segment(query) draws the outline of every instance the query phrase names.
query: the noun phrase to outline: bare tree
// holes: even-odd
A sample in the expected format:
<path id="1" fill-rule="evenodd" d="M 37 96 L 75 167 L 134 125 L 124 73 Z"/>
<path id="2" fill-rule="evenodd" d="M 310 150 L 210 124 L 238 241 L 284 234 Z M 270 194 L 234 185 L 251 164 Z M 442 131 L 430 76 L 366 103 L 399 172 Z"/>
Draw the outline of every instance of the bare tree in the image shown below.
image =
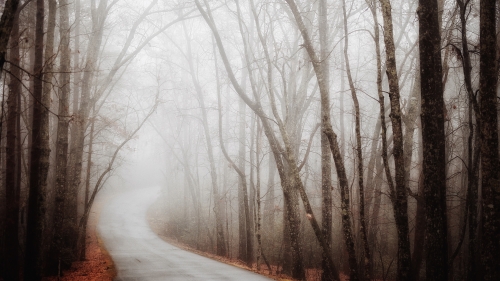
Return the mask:
<path id="1" fill-rule="evenodd" d="M 190 40 L 185 24 L 183 28 L 187 42 L 187 52 L 186 59 L 188 62 L 190 75 L 195 88 L 202 117 L 202 122 L 205 138 L 210 166 L 210 174 L 212 182 L 212 190 L 214 198 L 215 228 L 216 226 L 216 249 L 217 255 L 226 256 L 227 252 L 224 232 L 223 227 L 222 213 L 223 209 L 221 196 L 219 193 L 219 187 L 217 183 L 217 175 L 212 142 L 208 121 L 208 116 L 205 101 L 204 93 L 196 75 L 196 72 L 193 64 L 193 60 L 191 48 L 191 38 Z"/>
<path id="2" fill-rule="evenodd" d="M 341 194 L 341 198 L 342 226 L 344 234 L 344 238 L 349 256 L 349 260 L 350 276 L 351 280 L 359 280 L 353 237 L 350 210 L 350 201 L 347 177 L 344 164 L 337 139 L 337 136 L 334 132 L 331 124 L 329 111 L 325 111 L 321 118 L 326 127 L 323 131 L 327 136 L 330 144 L 330 149 L 332 153 L 336 168 L 340 184 Z M 286 0 L 289 6 L 304 40 L 304 45 L 310 58 L 315 71 L 320 91 L 321 99 L 321 103 L 325 106 L 329 106 L 328 87 L 325 83 L 320 60 L 318 58 L 311 41 L 307 30 L 296 4 L 294 0 Z"/>
<path id="3" fill-rule="evenodd" d="M 481 0 L 480 5 L 480 81 L 479 91 L 481 122 L 481 174 L 482 184 L 481 188 L 482 196 L 482 216 L 481 220 L 482 226 L 481 257 L 481 262 L 484 272 L 484 280 L 498 280 L 500 277 L 500 246 L 498 242 L 500 238 L 500 207 L 499 200 L 500 196 L 499 179 L 499 164 L 497 98 L 497 68 L 496 61 L 497 45 L 496 38 L 496 1 L 492 0 Z"/>
<path id="4" fill-rule="evenodd" d="M 33 106 L 32 137 L 31 157 L 30 161 L 29 192 L 28 217 L 27 228 L 26 249 L 24 269 L 24 277 L 29 280 L 40 280 L 42 276 L 43 264 L 43 242 L 45 222 L 46 206 L 48 163 L 49 150 L 48 137 L 48 123 L 48 105 L 46 99 L 43 95 L 43 87 L 44 29 L 45 9 L 44 0 L 37 0 L 36 5 L 35 53 L 34 70 L 34 84 L 33 97 L 35 101 Z"/>
<path id="5" fill-rule="evenodd" d="M 422 135 L 423 145 L 423 177 L 426 218 L 426 280 L 448 280 L 448 256 L 446 202 L 446 163 L 445 154 L 444 109 L 442 78 L 440 27 L 438 21 L 438 4 L 436 0 L 420 0 L 418 13 L 419 19 L 419 37 L 421 88 L 421 97 L 422 101 L 421 110 Z"/>
<path id="6" fill-rule="evenodd" d="M 332 189 L 332 181 L 331 177 L 332 171 L 331 162 L 331 154 L 329 148 L 328 136 L 323 132 L 328 126 L 322 118 L 321 129 L 322 127 L 321 140 L 321 170 L 322 181 L 321 185 L 322 195 L 322 231 L 328 247 L 327 249 L 322 249 L 322 280 L 332 280 L 336 277 L 334 271 L 336 269 L 329 268 L 328 258 L 332 253 L 332 249 L 331 245 L 332 241 L 332 214 L 333 210 Z M 318 5 L 319 21 L 319 30 L 322 66 L 322 70 L 324 74 L 325 84 L 329 85 L 330 81 L 329 64 L 329 51 L 330 46 L 328 38 L 329 29 L 328 28 L 328 17 L 327 0 L 321 0 Z M 327 115 L 330 108 L 328 105 L 321 103 L 321 115 Z"/>
<path id="7" fill-rule="evenodd" d="M 49 272 L 53 272 L 58 268 L 59 261 L 61 261 L 62 267 L 66 268 L 70 266 L 71 259 L 63 254 L 64 249 L 63 245 L 64 218 L 65 200 L 68 195 L 67 188 L 67 173 L 69 120 L 70 122 L 69 109 L 70 81 L 70 74 L 69 72 L 71 63 L 70 59 L 69 22 L 69 12 L 67 0 L 59 0 L 59 7 L 60 52 L 61 54 L 59 72 L 59 81 L 60 85 L 59 92 L 59 103 L 57 133 L 56 156 L 56 179 L 54 209 L 54 214 L 53 224 L 54 236 L 52 245 L 51 255 L 48 262 Z"/>
<path id="8" fill-rule="evenodd" d="M 386 51 L 386 60 L 387 74 L 390 92 L 389 96 L 391 105 L 391 112 L 390 117 L 392 125 L 393 139 L 393 150 L 395 170 L 395 187 L 390 190 L 396 224 L 398 231 L 398 267 L 397 280 L 413 280 L 410 273 L 411 267 L 411 257 L 409 236 L 408 215 L 407 191 L 405 182 L 402 125 L 401 119 L 400 96 L 399 81 L 396 64 L 395 46 L 394 42 L 391 5 L 389 0 L 380 0 L 382 8 L 382 13 L 384 20 L 384 40 Z"/>
<path id="9" fill-rule="evenodd" d="M 5 231 L 5 253 L 6 257 L 5 276 L 5 280 L 19 280 L 20 267 L 19 262 L 20 257 L 19 246 L 19 224 L 20 198 L 21 184 L 17 177 L 17 173 L 21 168 L 21 164 L 18 160 L 18 156 L 21 152 L 17 146 L 17 140 L 21 137 L 17 129 L 18 116 L 20 115 L 18 102 L 21 91 L 20 53 L 19 42 L 20 38 L 19 19 L 19 13 L 16 13 L 11 34 L 9 60 L 11 65 L 9 70 L 10 74 L 9 91 L 7 102 L 8 111 L 6 119 L 6 125 L 5 168 L 5 177 L 6 197 L 5 212 L 6 216 Z"/>

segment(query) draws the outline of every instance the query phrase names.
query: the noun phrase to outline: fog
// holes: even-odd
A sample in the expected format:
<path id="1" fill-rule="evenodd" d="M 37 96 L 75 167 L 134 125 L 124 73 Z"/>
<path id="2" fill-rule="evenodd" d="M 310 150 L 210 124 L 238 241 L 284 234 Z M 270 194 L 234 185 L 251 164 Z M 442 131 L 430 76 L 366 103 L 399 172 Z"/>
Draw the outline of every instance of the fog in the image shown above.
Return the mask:
<path id="1" fill-rule="evenodd" d="M 100 233 L 117 269 L 117 278 L 146 280 L 183 279 L 190 273 L 145 275 L 139 272 L 167 270 L 162 264 L 172 262 L 168 243 L 243 267 L 263 275 L 301 280 L 456 280 L 495 279 L 498 243 L 498 191 L 497 44 L 498 20 L 494 1 L 431 0 L 409 1 L 342 0 L 280 1 L 259 0 L 227 1 L 36 0 L 19 2 L 18 12 L 9 14 L 10 1 L 5 1 L 4 14 L 13 18 L 5 59 L 2 104 L 2 167 L 5 178 L 1 190 L 2 245 L 18 245 L 2 250 L 1 275 L 7 280 L 18 280 L 22 270 L 29 280 L 58 274 L 86 256 L 88 231 Z M 212 275 L 207 261 L 207 271 L 193 272 L 193 276 L 231 280 L 240 273 L 227 269 L 227 276 Z M 99 226 L 87 226 L 91 214 L 104 217 Z M 148 268 L 133 260 L 150 260 Z"/>

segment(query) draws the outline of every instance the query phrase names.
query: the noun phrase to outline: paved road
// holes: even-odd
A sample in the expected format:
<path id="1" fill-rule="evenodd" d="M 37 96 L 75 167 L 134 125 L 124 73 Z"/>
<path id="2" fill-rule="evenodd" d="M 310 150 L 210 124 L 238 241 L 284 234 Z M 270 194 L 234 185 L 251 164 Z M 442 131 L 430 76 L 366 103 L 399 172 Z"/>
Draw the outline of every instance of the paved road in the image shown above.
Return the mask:
<path id="1" fill-rule="evenodd" d="M 115 264 L 118 275 L 115 280 L 123 281 L 142 280 L 252 280 L 272 280 L 256 274 L 239 268 L 215 261 L 181 249 L 167 243 L 159 238 L 150 228 L 146 220 L 146 213 L 148 208 L 158 196 L 160 188 L 147 188 L 127 192 L 111 200 L 103 209 L 99 220 L 98 231 Z"/>

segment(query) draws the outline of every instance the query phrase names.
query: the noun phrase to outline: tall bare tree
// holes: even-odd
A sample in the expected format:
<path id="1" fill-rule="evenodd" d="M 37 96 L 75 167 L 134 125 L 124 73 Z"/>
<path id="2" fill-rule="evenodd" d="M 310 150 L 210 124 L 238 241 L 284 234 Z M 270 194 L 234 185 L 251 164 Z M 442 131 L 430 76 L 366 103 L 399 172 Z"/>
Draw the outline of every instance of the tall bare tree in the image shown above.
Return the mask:
<path id="1" fill-rule="evenodd" d="M 367 281 L 371 279 L 371 254 L 368 242 L 365 214 L 365 197 L 364 174 L 364 164 L 361 135 L 361 120 L 360 107 L 354 82 L 352 77 L 348 53 L 349 41 L 349 37 L 347 16 L 345 0 L 343 0 L 343 7 L 344 39 L 344 56 L 347 78 L 348 76 L 348 81 L 354 108 L 355 120 L 355 136 L 356 140 L 357 168 L 358 177 L 359 201 L 360 234 L 363 245 L 364 253 L 363 263 L 364 261 L 364 277 Z"/>
<path id="2" fill-rule="evenodd" d="M 322 195 L 322 231 L 328 247 L 327 249 L 322 249 L 322 280 L 334 280 L 334 269 L 329 267 L 328 258 L 332 253 L 332 215 L 333 211 L 332 188 L 332 181 L 331 177 L 332 171 L 331 162 L 331 154 L 330 152 L 328 138 L 324 132 L 327 127 L 326 120 L 322 119 L 321 128 L 322 128 L 321 139 L 321 175 L 322 181 L 321 185 Z M 329 32 L 328 25 L 328 15 L 327 0 L 321 0 L 318 5 L 319 21 L 320 50 L 322 63 L 322 70 L 324 74 L 325 84 L 329 86 L 330 81 L 329 62 L 329 51 L 330 46 L 328 36 Z M 321 103 L 321 115 L 327 115 L 330 108 L 327 104 Z"/>
<path id="3" fill-rule="evenodd" d="M 436 0 L 420 0 L 418 12 L 419 20 L 420 73 L 421 77 L 421 121 L 422 125 L 424 193 L 426 217 L 426 280 L 448 280 L 448 256 L 446 202 L 446 170 L 443 91 L 442 81 L 441 46 L 440 28 L 438 20 L 438 4 Z"/>
<path id="4" fill-rule="evenodd" d="M 21 87 L 20 54 L 19 42 L 20 38 L 19 19 L 19 13 L 16 13 L 11 34 L 9 56 L 10 66 L 9 73 L 10 71 L 9 92 L 7 102 L 8 111 L 6 121 L 6 138 L 5 175 L 6 198 L 5 211 L 6 216 L 5 231 L 5 239 L 4 243 L 6 260 L 5 275 L 5 280 L 19 280 L 20 266 L 19 261 L 20 257 L 19 244 L 19 221 L 21 182 L 17 178 L 17 173 L 21 168 L 21 164 L 18 160 L 18 156 L 21 152 L 17 146 L 17 140 L 21 137 L 17 129 L 18 116 L 20 115 L 18 101 L 22 91 Z"/>
<path id="5" fill-rule="evenodd" d="M 500 238 L 500 193 L 498 133 L 497 98 L 497 67 L 496 56 L 497 52 L 496 29 L 496 7 L 497 1 L 493 0 L 480 0 L 480 82 L 479 91 L 481 122 L 481 174 L 482 184 L 481 188 L 482 196 L 482 227 L 481 262 L 484 273 L 483 280 L 496 280 L 500 279 L 500 246 L 498 242 Z"/>
<path id="6" fill-rule="evenodd" d="M 392 125 L 393 139 L 393 151 L 395 170 L 395 187 L 390 190 L 396 224 L 398 235 L 398 267 L 397 280 L 413 280 L 410 273 L 411 267 L 411 256 L 409 236 L 407 191 L 405 181 L 405 173 L 403 147 L 402 121 L 401 116 L 399 80 L 397 70 L 392 18 L 392 8 L 389 0 L 380 0 L 384 22 L 384 30 L 383 34 L 386 51 L 386 72 L 388 79 L 390 92 L 389 95 L 391 107 L 391 112 L 390 117 Z"/>
<path id="7" fill-rule="evenodd" d="M 331 152 L 334 160 L 338 178 L 340 183 L 341 200 L 342 227 L 349 258 L 350 276 L 351 280 L 359 280 L 359 276 L 356 259 L 352 229 L 352 225 L 350 213 L 350 202 L 348 182 L 343 158 L 342 157 L 336 135 L 333 130 L 331 123 L 329 110 L 322 113 L 321 119 L 326 127 L 323 131 L 328 137 Z M 300 31 L 304 41 L 304 45 L 311 60 L 316 76 L 320 91 L 321 103 L 325 106 L 329 106 L 329 91 L 328 86 L 325 82 L 322 70 L 321 62 L 313 46 L 307 29 L 301 16 L 295 1 L 291 0 L 286 0 Z"/>
<path id="8" fill-rule="evenodd" d="M 40 280 L 42 276 L 43 264 L 43 243 L 46 209 L 47 182 L 49 146 L 48 145 L 48 130 L 44 130 L 45 126 L 44 122 L 48 122 L 48 110 L 43 93 L 44 30 L 45 8 L 44 0 L 37 0 L 36 5 L 35 55 L 34 60 L 34 84 L 33 95 L 34 101 L 33 112 L 32 129 L 31 133 L 32 137 L 29 184 L 29 194 L 26 247 L 24 270 L 24 278 L 28 280 Z"/>
<path id="9" fill-rule="evenodd" d="M 70 62 L 69 36 L 70 32 L 69 23 L 69 12 L 67 0 L 59 0 L 59 8 L 60 52 L 61 56 L 59 70 L 59 103 L 56 148 L 56 178 L 53 225 L 54 235 L 51 254 L 48 264 L 49 268 L 49 272 L 57 269 L 60 261 L 63 268 L 69 267 L 71 260 L 67 256 L 63 256 L 64 249 L 63 244 L 64 234 L 63 236 L 65 218 L 64 217 L 65 201 L 67 194 L 67 171 L 68 149 L 68 132 L 70 118 L 69 113 L 70 77 Z"/>

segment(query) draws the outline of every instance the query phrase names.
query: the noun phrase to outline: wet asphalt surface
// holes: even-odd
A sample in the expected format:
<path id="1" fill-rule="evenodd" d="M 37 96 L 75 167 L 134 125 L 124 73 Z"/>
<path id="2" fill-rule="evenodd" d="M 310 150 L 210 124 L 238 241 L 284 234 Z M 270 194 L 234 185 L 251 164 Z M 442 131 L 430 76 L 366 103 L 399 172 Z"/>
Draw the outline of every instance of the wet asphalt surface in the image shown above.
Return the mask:
<path id="1" fill-rule="evenodd" d="M 160 194 L 159 188 L 145 188 L 136 190 L 128 191 L 110 200 L 103 209 L 99 221 L 98 230 L 106 248 L 114 261 L 117 272 L 116 280 L 122 281 L 143 280 L 157 281 L 162 280 L 273 280 L 252 272 L 216 261 L 178 248 L 164 241 L 155 234 L 148 225 L 146 217 L 147 210 Z"/>

